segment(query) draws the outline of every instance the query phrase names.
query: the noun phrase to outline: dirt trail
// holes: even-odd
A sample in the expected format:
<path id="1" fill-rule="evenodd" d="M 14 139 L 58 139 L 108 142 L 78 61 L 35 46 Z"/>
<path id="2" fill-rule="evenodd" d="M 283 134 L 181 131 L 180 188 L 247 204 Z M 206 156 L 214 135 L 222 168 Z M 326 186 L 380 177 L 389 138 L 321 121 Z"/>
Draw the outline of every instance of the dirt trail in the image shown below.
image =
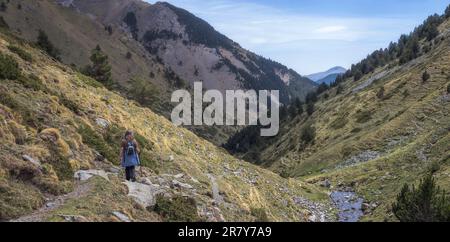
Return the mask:
<path id="1" fill-rule="evenodd" d="M 21 217 L 10 221 L 11 222 L 44 222 L 49 213 L 60 207 L 65 204 L 66 201 L 70 199 L 83 197 L 87 195 L 91 188 L 87 182 L 80 182 L 75 184 L 75 187 L 73 192 L 64 195 L 53 197 L 49 197 L 44 206 L 30 214 Z"/>

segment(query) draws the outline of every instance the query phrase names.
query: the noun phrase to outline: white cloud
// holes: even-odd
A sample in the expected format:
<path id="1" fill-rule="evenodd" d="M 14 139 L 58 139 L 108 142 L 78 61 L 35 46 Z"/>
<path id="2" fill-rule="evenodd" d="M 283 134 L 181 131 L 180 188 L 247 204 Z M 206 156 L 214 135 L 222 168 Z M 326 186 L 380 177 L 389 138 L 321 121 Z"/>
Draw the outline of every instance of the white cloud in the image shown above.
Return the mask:
<path id="1" fill-rule="evenodd" d="M 325 26 L 327 27 L 322 27 L 316 30 L 315 32 L 320 33 L 328 33 L 339 32 L 347 29 L 347 27 L 345 26 Z"/>

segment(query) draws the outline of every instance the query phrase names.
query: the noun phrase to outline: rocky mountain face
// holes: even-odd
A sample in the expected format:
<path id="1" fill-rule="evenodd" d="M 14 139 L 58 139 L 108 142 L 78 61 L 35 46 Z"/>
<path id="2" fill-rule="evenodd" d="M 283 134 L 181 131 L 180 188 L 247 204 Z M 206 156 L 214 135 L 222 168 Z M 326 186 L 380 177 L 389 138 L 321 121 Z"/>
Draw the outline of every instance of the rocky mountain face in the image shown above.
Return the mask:
<path id="1" fill-rule="evenodd" d="M 364 200 L 364 221 L 395 221 L 391 208 L 393 202 L 405 183 L 417 184 L 424 175 L 432 172 L 438 184 L 447 191 L 450 186 L 449 165 L 450 125 L 450 37 L 449 33 L 450 25 L 450 11 L 448 15 L 435 17 L 441 19 L 437 29 L 428 34 L 419 31 L 425 27 L 418 27 L 411 37 L 410 44 L 417 53 L 412 57 L 406 48 L 402 55 L 398 54 L 391 55 L 391 60 L 364 75 L 352 77 L 348 76 L 335 86 L 319 95 L 316 101 L 311 101 L 312 105 L 304 105 L 303 110 L 310 110 L 285 121 L 279 136 L 266 140 L 260 140 L 237 157 L 257 157 L 258 163 L 286 177 L 293 177 L 328 188 L 332 192 L 357 192 Z M 239 147 L 249 143 L 244 137 Z M 401 56 L 410 56 L 409 61 L 405 61 Z M 367 58 L 361 66 L 369 66 Z M 429 21 L 425 26 L 431 26 Z"/>
<path id="2" fill-rule="evenodd" d="M 178 8 L 168 3 L 160 2 L 153 5 L 143 3 L 139 1 L 123 1 L 119 4 L 109 0 L 95 2 L 79 0 L 72 2 L 72 6 L 82 12 L 98 16 L 100 21 L 107 25 L 126 25 L 133 38 L 143 45 L 150 54 L 155 55 L 160 62 L 167 68 L 166 72 L 173 73 L 189 84 L 199 80 L 203 82 L 205 89 L 232 90 L 238 89 L 273 90 L 280 90 L 282 101 L 287 104 L 292 96 L 304 98 L 304 94 L 314 89 L 315 85 L 305 78 L 301 78 L 297 73 L 280 64 L 257 55 L 246 50 L 225 36 L 218 32 L 206 22 L 183 9 Z M 291 82 L 296 82 L 297 85 L 303 85 L 303 90 L 298 93 L 290 92 L 288 87 Z"/>
<path id="3" fill-rule="evenodd" d="M 71 222 L 104 221 L 311 221 L 336 220 L 329 197 L 320 187 L 295 180 L 285 179 L 272 172 L 232 157 L 223 150 L 185 129 L 177 127 L 163 117 L 105 88 L 102 84 L 51 58 L 32 44 L 18 37 L 3 24 L 0 28 L 0 139 L 0 221 L 66 221 Z M 138 181 L 134 183 L 124 182 L 124 171 L 119 166 L 119 148 L 124 131 L 133 129 L 142 149 L 141 160 L 143 167 L 138 170 Z"/>
<path id="4" fill-rule="evenodd" d="M 280 90 L 281 101 L 286 104 L 297 97 L 303 99 L 308 93 L 316 88 L 316 84 L 285 66 L 252 53 L 218 32 L 209 24 L 186 11 L 169 4 L 160 2 L 152 5 L 138 0 L 47 0 L 43 1 L 19 0 L 14 3 L 22 5 L 20 9 L 12 5 L 2 15 L 16 34 L 29 41 L 35 41 L 39 29 L 44 30 L 59 51 L 63 62 L 79 69 L 89 64 L 90 51 L 98 44 L 109 57 L 116 91 L 134 100 L 145 100 L 142 104 L 168 117 L 173 106 L 170 102 L 170 96 L 173 90 L 190 87 L 196 81 L 202 81 L 205 89 L 231 90 L 238 89 L 257 89 Z M 237 128 L 217 127 L 191 127 L 196 133 L 219 145 L 223 143 L 230 135 L 236 132 Z M 140 97 L 133 93 L 137 80 L 150 85 L 151 92 L 145 93 L 146 97 Z"/>

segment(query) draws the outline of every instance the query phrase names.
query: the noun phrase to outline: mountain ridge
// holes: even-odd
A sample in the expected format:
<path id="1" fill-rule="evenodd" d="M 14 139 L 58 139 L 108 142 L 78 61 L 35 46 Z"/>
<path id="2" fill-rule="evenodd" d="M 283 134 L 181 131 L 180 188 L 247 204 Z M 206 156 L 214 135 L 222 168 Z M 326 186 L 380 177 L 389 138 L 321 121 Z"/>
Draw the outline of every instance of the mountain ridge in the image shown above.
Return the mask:
<path id="1" fill-rule="evenodd" d="M 89 1 L 85 0 L 61 1 L 47 0 L 41 1 L 17 0 L 24 8 L 9 7 L 2 15 L 16 34 L 29 41 L 35 41 L 39 29 L 44 29 L 50 40 L 60 52 L 62 61 L 81 70 L 88 64 L 91 50 L 99 45 L 110 59 L 115 90 L 131 99 L 137 100 L 169 119 L 173 104 L 169 102 L 171 94 L 174 90 L 190 88 L 195 81 L 202 81 L 205 88 L 218 90 L 255 89 L 280 90 L 280 99 L 285 105 L 296 98 L 304 99 L 309 92 L 315 90 L 316 84 L 283 65 L 262 57 L 242 48 L 236 43 L 219 33 L 209 24 L 186 11 L 164 2 L 152 4 L 137 0 L 118 1 L 112 0 Z M 239 127 L 191 127 L 192 130 L 219 145 L 228 139 Z M 137 96 L 137 82 L 147 86 L 145 95 L 152 98 Z"/>
<path id="2" fill-rule="evenodd" d="M 339 66 L 337 66 L 332 68 L 331 68 L 326 71 L 317 73 L 315 73 L 305 76 L 308 78 L 318 83 L 322 83 L 323 82 L 322 80 L 333 74 L 342 74 L 346 72 L 348 70 L 344 68 Z"/>

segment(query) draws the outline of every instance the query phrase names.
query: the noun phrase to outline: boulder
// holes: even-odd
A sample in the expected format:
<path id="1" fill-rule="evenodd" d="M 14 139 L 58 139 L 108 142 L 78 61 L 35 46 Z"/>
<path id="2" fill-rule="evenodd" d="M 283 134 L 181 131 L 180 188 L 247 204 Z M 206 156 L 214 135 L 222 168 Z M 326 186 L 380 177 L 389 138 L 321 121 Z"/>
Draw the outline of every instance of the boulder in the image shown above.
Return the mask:
<path id="1" fill-rule="evenodd" d="M 190 185 L 185 183 L 180 182 L 176 180 L 173 180 L 172 183 L 174 187 L 176 187 L 186 189 L 193 189 L 193 186 Z"/>
<path id="2" fill-rule="evenodd" d="M 184 177 L 184 174 L 181 173 L 174 176 L 175 179 L 180 179 Z"/>
<path id="3" fill-rule="evenodd" d="M 98 118 L 95 120 L 97 125 L 103 128 L 108 128 L 110 124 L 109 121 L 106 120 L 102 118 Z"/>
<path id="4" fill-rule="evenodd" d="M 103 170 L 79 170 L 81 171 L 77 171 L 74 175 L 74 178 L 81 181 L 85 181 L 95 176 L 99 176 L 109 181 L 109 178 L 107 173 Z"/>
<path id="5" fill-rule="evenodd" d="M 31 156 L 25 155 L 22 156 L 23 160 L 24 160 L 29 162 L 40 168 L 42 167 L 42 165 L 39 160 L 35 159 L 34 160 Z"/>
<path id="6" fill-rule="evenodd" d="M 328 179 L 324 181 L 319 185 L 326 188 L 330 188 L 331 187 L 331 183 Z"/>
<path id="7" fill-rule="evenodd" d="M 120 212 L 116 211 L 112 213 L 114 214 L 113 215 L 118 218 L 121 222 L 131 222 L 131 219 L 126 215 Z"/>
<path id="8" fill-rule="evenodd" d="M 126 182 L 122 183 L 125 184 L 128 188 L 128 196 L 130 197 L 136 202 L 145 208 L 153 206 L 156 204 L 156 196 L 165 192 L 158 186 L 151 185 L 126 181 Z"/>

